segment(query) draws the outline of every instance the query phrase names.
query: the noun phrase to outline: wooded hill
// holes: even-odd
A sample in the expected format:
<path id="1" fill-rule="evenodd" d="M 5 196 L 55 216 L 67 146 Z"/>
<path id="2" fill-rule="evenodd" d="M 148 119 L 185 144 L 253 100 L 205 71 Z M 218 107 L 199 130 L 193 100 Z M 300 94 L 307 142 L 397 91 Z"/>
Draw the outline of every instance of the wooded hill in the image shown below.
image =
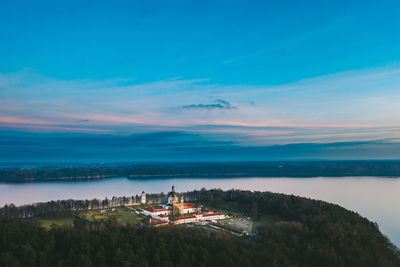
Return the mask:
<path id="1" fill-rule="evenodd" d="M 380 232 L 377 225 L 358 215 L 339 206 L 320 201 L 287 195 L 264 192 L 205 190 L 189 192 L 196 201 L 210 207 L 249 213 L 255 220 L 266 215 L 274 216 L 280 219 L 275 221 L 261 221 L 255 240 L 249 240 L 217 231 L 206 231 L 202 228 L 182 226 L 159 228 L 152 228 L 133 224 L 123 226 L 112 220 L 93 226 L 79 220 L 75 221 L 74 227 L 53 227 L 49 232 L 30 219 L 9 219 L 5 213 L 0 220 L 0 266 L 220 266 L 400 266 L 399 252 Z"/>

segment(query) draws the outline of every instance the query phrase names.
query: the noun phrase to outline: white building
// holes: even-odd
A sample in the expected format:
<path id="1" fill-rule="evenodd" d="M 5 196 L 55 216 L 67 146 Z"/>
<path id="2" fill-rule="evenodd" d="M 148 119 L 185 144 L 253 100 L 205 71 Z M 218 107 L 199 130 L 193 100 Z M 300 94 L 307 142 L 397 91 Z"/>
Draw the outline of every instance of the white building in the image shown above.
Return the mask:
<path id="1" fill-rule="evenodd" d="M 214 221 L 227 218 L 226 217 L 226 215 L 222 213 L 217 213 L 210 212 L 206 213 L 196 213 L 195 215 L 197 219 L 198 222 Z"/>
<path id="2" fill-rule="evenodd" d="M 197 220 L 198 220 L 196 216 L 184 216 L 182 217 L 177 217 L 172 220 L 172 223 L 175 224 L 181 224 L 188 223 L 197 222 Z"/>
<path id="3" fill-rule="evenodd" d="M 148 207 L 143 209 L 143 214 L 148 215 L 155 218 L 156 217 L 160 215 L 167 215 L 167 217 L 170 213 L 170 211 L 169 209 L 159 208 Z"/>
<path id="4" fill-rule="evenodd" d="M 143 190 L 142 192 L 140 201 L 141 203 L 142 204 L 146 204 L 146 194 Z"/>
<path id="5" fill-rule="evenodd" d="M 174 218 L 171 222 L 174 224 L 194 223 L 199 223 L 209 221 L 214 221 L 222 219 L 224 219 L 227 217 L 222 213 L 210 213 L 206 214 L 202 213 L 196 213 L 195 215 L 189 216 L 183 216 Z"/>
<path id="6" fill-rule="evenodd" d="M 155 220 L 156 219 L 163 221 L 169 222 L 170 220 L 169 221 L 169 216 L 167 215 L 160 214 L 162 215 L 154 216 Z"/>
<path id="7" fill-rule="evenodd" d="M 199 212 L 201 211 L 201 207 L 197 205 L 190 203 L 184 203 L 183 212 L 184 214 L 191 213 Z"/>
<path id="8" fill-rule="evenodd" d="M 213 221 L 221 219 L 225 219 L 227 217 L 222 213 L 210 213 L 206 214 L 201 214 L 196 216 L 199 216 L 199 220 L 208 221 Z"/>

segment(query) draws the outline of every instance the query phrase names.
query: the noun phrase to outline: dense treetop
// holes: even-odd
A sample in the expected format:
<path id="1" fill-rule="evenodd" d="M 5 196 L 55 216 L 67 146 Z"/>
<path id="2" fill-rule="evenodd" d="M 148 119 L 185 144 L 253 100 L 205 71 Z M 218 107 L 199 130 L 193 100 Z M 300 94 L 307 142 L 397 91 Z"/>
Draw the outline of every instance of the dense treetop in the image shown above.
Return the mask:
<path id="1" fill-rule="evenodd" d="M 287 195 L 262 192 L 207 190 L 186 192 L 187 197 L 193 198 L 197 202 L 216 208 L 220 208 L 247 213 L 257 221 L 263 215 L 274 215 L 280 220 L 268 223 L 261 222 L 258 228 L 258 233 L 254 240 L 234 236 L 217 231 L 206 231 L 201 227 L 171 226 L 163 228 L 152 228 L 140 225 L 121 225 L 111 219 L 103 223 L 90 225 L 83 221 L 76 220 L 73 227 L 53 227 L 49 232 L 30 219 L 11 219 L 4 212 L 0 220 L 0 266 L 217 266 L 400 266 L 400 253 L 379 231 L 377 225 L 358 215 L 339 206 L 320 201 Z"/>

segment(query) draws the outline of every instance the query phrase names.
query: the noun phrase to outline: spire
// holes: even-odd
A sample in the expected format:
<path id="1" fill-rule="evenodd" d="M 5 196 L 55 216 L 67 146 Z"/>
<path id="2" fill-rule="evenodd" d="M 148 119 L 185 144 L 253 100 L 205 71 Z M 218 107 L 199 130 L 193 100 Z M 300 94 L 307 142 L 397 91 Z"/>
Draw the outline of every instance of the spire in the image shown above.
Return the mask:
<path id="1" fill-rule="evenodd" d="M 176 193 L 175 192 L 175 188 L 173 184 L 172 186 L 172 192 Z"/>

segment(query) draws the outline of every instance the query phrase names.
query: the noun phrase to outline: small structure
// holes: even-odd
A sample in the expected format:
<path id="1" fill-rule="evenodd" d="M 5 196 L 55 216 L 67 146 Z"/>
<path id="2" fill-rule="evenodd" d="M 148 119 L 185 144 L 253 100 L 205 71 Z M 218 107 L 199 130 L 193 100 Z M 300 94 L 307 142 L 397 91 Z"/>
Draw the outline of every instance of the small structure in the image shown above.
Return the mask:
<path id="1" fill-rule="evenodd" d="M 182 212 L 183 214 L 199 212 L 201 209 L 201 207 L 197 205 L 190 203 L 185 203 L 183 204 L 183 208 Z"/>
<path id="2" fill-rule="evenodd" d="M 192 223 L 197 221 L 198 220 L 196 216 L 182 216 L 180 217 L 175 217 L 171 220 L 173 224 L 177 224 Z"/>
<path id="3" fill-rule="evenodd" d="M 162 215 L 157 216 L 159 217 L 159 220 L 161 220 L 169 222 L 169 216 L 161 214 Z"/>
<path id="4" fill-rule="evenodd" d="M 218 212 L 216 213 L 212 213 L 196 215 L 197 217 L 198 215 L 199 220 L 208 221 L 213 221 L 223 219 L 227 218 L 226 217 L 223 213 L 218 213 Z"/>
<path id="5" fill-rule="evenodd" d="M 160 206 L 164 208 L 169 208 L 168 201 L 164 201 L 160 203 Z"/>
<path id="6" fill-rule="evenodd" d="M 146 194 L 143 190 L 142 192 L 140 201 L 141 203 L 142 204 L 146 204 Z"/>
<path id="7" fill-rule="evenodd" d="M 168 225 L 168 221 L 162 220 L 154 220 L 150 219 L 150 224 L 154 227 L 158 227 Z"/>

